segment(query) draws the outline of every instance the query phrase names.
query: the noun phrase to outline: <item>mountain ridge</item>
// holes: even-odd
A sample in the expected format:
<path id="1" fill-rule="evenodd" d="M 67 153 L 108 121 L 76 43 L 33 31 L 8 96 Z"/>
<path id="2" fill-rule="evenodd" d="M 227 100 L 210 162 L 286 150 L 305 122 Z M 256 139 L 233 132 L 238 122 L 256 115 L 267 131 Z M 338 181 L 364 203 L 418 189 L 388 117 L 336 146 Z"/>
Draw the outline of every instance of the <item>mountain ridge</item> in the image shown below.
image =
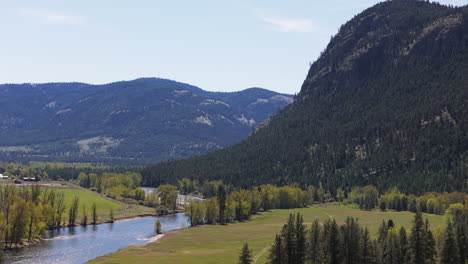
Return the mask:
<path id="1" fill-rule="evenodd" d="M 198 87 L 170 80 L 158 78 L 140 78 L 132 81 L 122 81 L 100 85 L 93 85 L 75 82 L 66 83 L 24 84 L 8 84 L 0 85 L 0 128 L 0 155 L 3 159 L 38 160 L 91 161 L 111 161 L 115 158 L 117 163 L 128 158 L 129 163 L 154 161 L 178 158 L 208 152 L 235 143 L 248 135 L 255 125 L 293 100 L 292 96 L 257 88 L 246 89 L 242 91 L 229 93 L 205 91 Z M 258 105 L 254 104 L 259 100 L 264 100 Z"/>
<path id="2" fill-rule="evenodd" d="M 467 105 L 468 47 L 468 7 L 456 8 L 420 1 L 386 1 L 367 9 L 342 26 L 317 61 L 312 64 L 300 92 L 293 103 L 285 107 L 244 141 L 220 151 L 180 161 L 167 162 L 148 167 L 143 172 L 146 184 L 156 184 L 174 181 L 183 177 L 189 177 L 200 180 L 222 180 L 229 184 L 245 187 L 268 183 L 280 185 L 296 183 L 306 186 L 310 184 L 321 185 L 333 191 L 340 187 L 349 188 L 354 185 L 374 184 L 383 189 L 397 185 L 401 190 L 410 192 L 467 190 L 468 129 L 466 125 L 468 113 Z"/>

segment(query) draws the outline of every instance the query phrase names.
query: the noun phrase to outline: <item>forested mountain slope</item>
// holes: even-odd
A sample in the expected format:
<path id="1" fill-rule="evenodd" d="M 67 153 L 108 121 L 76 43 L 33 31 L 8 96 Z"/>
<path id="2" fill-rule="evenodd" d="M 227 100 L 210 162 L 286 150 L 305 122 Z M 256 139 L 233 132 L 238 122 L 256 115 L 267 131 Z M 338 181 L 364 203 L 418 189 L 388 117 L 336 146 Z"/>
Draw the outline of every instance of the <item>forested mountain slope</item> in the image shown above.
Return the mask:
<path id="1" fill-rule="evenodd" d="M 93 85 L 78 83 L 16 84 L 0 85 L 0 159 L 11 161 L 46 160 L 61 161 L 101 161 L 113 164 L 137 164 L 184 157 L 209 152 L 238 142 L 246 137 L 260 123 L 283 106 L 293 101 L 293 97 L 258 88 L 253 88 L 231 93 L 208 92 L 194 86 L 163 79 L 146 78 L 101 85 Z"/>
<path id="2" fill-rule="evenodd" d="M 247 140 L 228 148 L 205 155 L 179 161 L 160 163 L 143 170 L 145 184 L 158 184 L 164 182 L 176 182 L 178 178 L 187 177 L 199 179 L 220 179 L 228 183 L 245 187 L 266 183 L 282 185 L 296 182 L 304 185 L 321 183 L 332 191 L 341 186 L 374 184 L 384 188 L 395 185 L 405 191 L 420 193 L 426 191 L 467 190 L 468 134 L 468 7 L 453 8 L 422 1 L 386 1 L 366 10 L 341 27 L 320 57 L 311 67 L 299 94 L 293 104 L 289 105 L 262 125 Z"/>

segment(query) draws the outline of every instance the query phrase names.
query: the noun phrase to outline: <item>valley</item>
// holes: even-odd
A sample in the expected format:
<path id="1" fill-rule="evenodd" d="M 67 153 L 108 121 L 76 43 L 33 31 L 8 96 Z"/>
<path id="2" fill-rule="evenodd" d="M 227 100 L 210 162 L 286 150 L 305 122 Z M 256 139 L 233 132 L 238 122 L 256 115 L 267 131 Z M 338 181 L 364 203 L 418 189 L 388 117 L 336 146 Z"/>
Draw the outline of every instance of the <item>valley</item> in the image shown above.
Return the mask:
<path id="1" fill-rule="evenodd" d="M 286 210 L 275 210 L 259 214 L 249 221 L 231 224 L 227 226 L 215 225 L 209 225 L 175 231 L 167 232 L 164 238 L 157 242 L 148 244 L 129 247 L 91 261 L 88 263 L 122 263 L 147 262 L 179 264 L 180 263 L 237 263 L 237 257 L 243 243 L 248 241 L 253 256 L 257 257 L 255 263 L 263 264 L 268 262 L 269 249 L 276 234 L 280 232 L 283 225 L 290 213 L 301 213 L 304 217 L 304 222 L 308 227 L 316 218 L 322 221 L 331 217 L 339 223 L 344 223 L 347 217 L 356 217 L 361 225 L 368 227 L 373 238 L 377 236 L 377 229 L 382 222 L 391 219 L 408 230 L 415 214 L 407 212 L 393 212 L 363 211 L 350 207 L 334 204 L 320 205 L 307 208 Z M 444 225 L 443 216 L 427 215 L 433 230 L 441 229 Z"/>
<path id="2" fill-rule="evenodd" d="M 254 2 L 207 3 L 143 2 L 137 6 L 124 1 L 105 7 L 84 0 L 82 7 L 63 3 L 78 15 L 17 7 L 6 18 L 12 29 L 4 35 L 28 31 L 38 45 L 22 40 L 23 35 L 7 38 L 17 44 L 1 50 L 16 51 L 17 58 L 28 58 L 28 63 L 6 57 L 5 75 L 25 77 L 40 83 L 0 83 L 0 263 L 58 263 L 63 264 L 102 263 L 351 264 L 468 264 L 468 0 L 459 3 L 410 0 L 372 1 L 342 1 Z M 207 85 L 209 91 L 190 84 L 163 78 L 135 78 L 143 73 L 162 74 Z M 37 49 L 49 50 L 32 71 L 27 68 Z M 84 76 L 92 82 L 50 82 L 72 76 Z M 298 67 L 303 69 L 303 79 L 297 79 Z M 304 80 L 301 86 L 288 87 L 295 82 Z M 257 87 L 273 87 L 275 92 Z"/>

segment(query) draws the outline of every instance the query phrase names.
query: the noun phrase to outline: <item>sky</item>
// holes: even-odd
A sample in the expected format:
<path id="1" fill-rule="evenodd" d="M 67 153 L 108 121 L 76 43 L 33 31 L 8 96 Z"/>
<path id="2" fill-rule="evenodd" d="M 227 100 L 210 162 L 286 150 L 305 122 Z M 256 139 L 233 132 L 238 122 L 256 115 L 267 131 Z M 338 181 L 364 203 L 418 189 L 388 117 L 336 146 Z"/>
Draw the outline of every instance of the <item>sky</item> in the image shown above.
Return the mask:
<path id="1" fill-rule="evenodd" d="M 221 0 L 134 0 L 82 0 L 78 1 L 52 0 L 0 0 L 0 83 L 82 82 L 100 84 L 143 77 L 160 77 L 188 83 L 209 91 L 236 91 L 252 87 L 259 87 L 290 94 L 298 93 L 311 63 L 316 60 L 340 26 L 365 9 L 379 2 L 375 0 L 239 0 L 233 1 Z M 441 0 L 442 4 L 467 5 L 468 0 Z"/>

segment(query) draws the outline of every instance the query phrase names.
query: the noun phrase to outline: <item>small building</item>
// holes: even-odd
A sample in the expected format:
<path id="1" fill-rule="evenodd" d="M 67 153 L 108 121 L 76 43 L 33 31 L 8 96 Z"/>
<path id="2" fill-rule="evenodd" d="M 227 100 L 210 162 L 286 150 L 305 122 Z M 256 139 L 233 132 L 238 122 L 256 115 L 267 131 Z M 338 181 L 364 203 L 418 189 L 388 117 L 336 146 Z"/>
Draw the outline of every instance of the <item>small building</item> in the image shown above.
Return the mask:
<path id="1" fill-rule="evenodd" d="M 0 174 L 0 179 L 10 179 L 10 177 L 6 175 Z"/>
<path id="2" fill-rule="evenodd" d="M 23 177 L 23 181 L 36 181 L 36 178 L 34 177 Z"/>

